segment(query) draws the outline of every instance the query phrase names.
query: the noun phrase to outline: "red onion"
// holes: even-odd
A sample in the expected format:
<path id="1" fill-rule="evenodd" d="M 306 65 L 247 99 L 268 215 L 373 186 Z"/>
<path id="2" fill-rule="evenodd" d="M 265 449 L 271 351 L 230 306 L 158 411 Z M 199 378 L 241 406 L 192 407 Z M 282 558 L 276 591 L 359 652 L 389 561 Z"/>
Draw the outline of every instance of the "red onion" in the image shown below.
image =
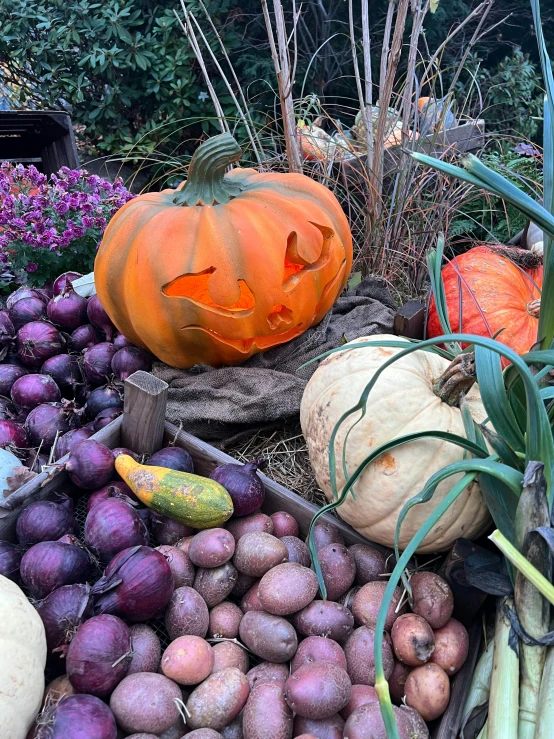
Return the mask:
<path id="1" fill-rule="evenodd" d="M 64 330 L 68 331 L 72 331 L 84 324 L 87 320 L 87 299 L 77 294 L 71 287 L 67 287 L 59 294 L 50 301 L 47 306 L 47 311 L 48 319 L 54 324 Z"/>
<path id="2" fill-rule="evenodd" d="M 93 423 L 93 428 L 94 432 L 96 432 L 103 428 L 113 421 L 121 415 L 123 411 L 119 408 L 106 408 L 99 413 L 96 417 Z"/>
<path id="3" fill-rule="evenodd" d="M 4 420 L 17 421 L 19 413 L 18 410 L 14 404 L 9 398 L 0 395 L 0 420 Z"/>
<path id="4" fill-rule="evenodd" d="M 49 460 L 49 456 L 41 454 L 32 453 L 27 460 L 25 464 L 30 470 L 38 474 L 42 472 L 43 466 L 47 465 Z"/>
<path id="5" fill-rule="evenodd" d="M 58 440 L 56 446 L 56 459 L 60 459 L 67 454 L 70 453 L 73 448 L 82 441 L 89 439 L 93 435 L 94 431 L 90 428 L 84 427 L 71 430 L 62 435 Z"/>
<path id="6" fill-rule="evenodd" d="M 70 336 L 68 346 L 69 350 L 76 353 L 80 353 L 86 349 L 100 342 L 100 336 L 96 329 L 91 324 L 86 324 L 75 329 Z"/>
<path id="7" fill-rule="evenodd" d="M 112 374 L 111 367 L 111 361 L 117 351 L 111 342 L 102 342 L 91 347 L 84 352 L 84 372 L 87 378 L 94 384 L 102 384 Z"/>
<path id="8" fill-rule="evenodd" d="M 158 552 L 146 546 L 136 546 L 118 553 L 109 563 L 102 578 L 93 587 L 93 594 L 97 596 L 94 607 L 95 613 L 114 613 L 131 622 L 140 622 L 145 621 L 159 614 L 169 601 L 173 592 L 174 584 L 171 570 L 164 556 Z"/>
<path id="9" fill-rule="evenodd" d="M 113 341 L 114 345 L 118 350 L 127 347 L 133 346 L 132 342 L 128 339 L 121 333 L 118 333 L 114 336 Z"/>
<path id="10" fill-rule="evenodd" d="M 26 365 L 37 367 L 41 366 L 47 359 L 62 352 L 63 348 L 63 340 L 59 332 L 52 324 L 45 321 L 34 321 L 25 325 L 18 331 L 16 343 L 18 355 L 22 362 Z"/>
<path id="11" fill-rule="evenodd" d="M 15 338 L 16 331 L 12 321 L 7 311 L 2 310 L 0 313 L 0 346 L 4 347 L 10 345 Z"/>
<path id="12" fill-rule="evenodd" d="M 85 412 L 88 418 L 95 419 L 101 411 L 110 408 L 123 408 L 124 401 L 123 398 L 123 387 L 119 384 L 111 382 L 106 385 L 94 389 L 89 396 L 85 408 Z"/>
<path id="13" fill-rule="evenodd" d="M 54 704 L 46 707 L 37 719 L 37 724 L 28 739 L 117 739 L 118 733 L 114 716 L 110 708 L 100 699 L 92 695 L 82 695 L 78 694 L 66 697 Z"/>
<path id="14" fill-rule="evenodd" d="M 73 398 L 75 394 L 75 389 L 83 383 L 83 378 L 79 362 L 77 358 L 69 354 L 58 354 L 47 360 L 42 366 L 41 373 L 52 377 L 64 394 L 64 396 Z"/>
<path id="15" fill-rule="evenodd" d="M 265 467 L 267 463 L 262 459 L 257 459 L 244 465 L 230 463 L 219 466 L 211 473 L 210 478 L 220 483 L 228 492 L 233 502 L 234 510 L 234 516 L 244 516 L 254 512 L 260 508 L 265 498 L 265 491 L 261 479 L 257 476 L 256 471 Z"/>
<path id="16" fill-rule="evenodd" d="M 153 514 L 154 520 L 154 524 L 152 529 L 153 537 L 157 544 L 164 545 L 175 545 L 181 539 L 188 536 L 191 536 L 194 532 L 193 528 L 177 522 L 165 516 L 158 514 Z"/>
<path id="17" fill-rule="evenodd" d="M 0 420 L 0 448 L 6 448 L 14 450 L 21 449 L 27 449 L 29 445 L 28 437 L 25 428 L 21 424 L 11 421 Z"/>
<path id="18" fill-rule="evenodd" d="M 76 630 L 84 621 L 93 616 L 91 590 L 89 584 L 74 584 L 60 587 L 52 592 L 35 607 L 43 622 L 46 635 L 48 654 L 55 650 L 65 652 L 59 648 L 69 644 Z"/>
<path id="19" fill-rule="evenodd" d="M 77 529 L 73 513 L 73 502 L 67 495 L 57 494 L 54 501 L 36 501 L 25 507 L 18 517 L 16 525 L 16 534 L 18 542 L 21 546 L 27 548 L 42 541 L 56 541 L 65 534 L 75 534 Z"/>
<path id="20" fill-rule="evenodd" d="M 91 324 L 104 332 L 108 341 L 111 341 L 115 332 L 115 327 L 102 306 L 97 296 L 95 295 L 88 300 L 87 312 L 88 318 Z"/>
<path id="21" fill-rule="evenodd" d="M 131 633 L 129 627 L 117 617 L 110 615 L 97 615 L 84 622 L 78 629 L 69 646 L 66 659 L 67 674 L 72 685 L 77 691 L 106 698 L 126 675 L 131 659 Z"/>
<path id="22" fill-rule="evenodd" d="M 44 297 L 38 290 L 24 286 L 22 286 L 16 290 L 12 293 L 8 297 L 6 301 L 6 309 L 9 311 L 15 303 L 24 298 L 40 297 L 44 303 L 48 303 L 48 298 L 45 299 Z"/>
<path id="23" fill-rule="evenodd" d="M 57 402 L 61 400 L 61 393 L 59 388 L 55 381 L 49 375 L 41 374 L 26 374 L 14 382 L 11 392 L 11 398 L 16 405 L 27 410 L 31 410 L 41 404 L 46 403 Z"/>
<path id="24" fill-rule="evenodd" d="M 47 302 L 54 296 L 53 287 L 53 282 L 49 281 L 44 284 L 42 288 L 34 288 L 37 293 L 45 297 L 45 302 Z"/>
<path id="25" fill-rule="evenodd" d="M 186 450 L 179 447 L 170 446 L 162 449 L 152 455 L 146 464 L 152 466 L 157 466 L 189 473 L 194 473 L 194 468 L 193 461 L 190 455 Z"/>
<path id="26" fill-rule="evenodd" d="M 26 365 L 24 365 L 20 358 L 15 344 L 11 344 L 8 348 L 7 354 L 4 356 L 2 361 L 7 365 L 14 365 L 22 368 L 27 369 Z"/>
<path id="27" fill-rule="evenodd" d="M 111 450 L 115 460 L 120 454 L 125 454 L 132 457 L 135 461 L 139 461 L 139 455 L 130 450 L 122 447 L 118 447 Z"/>
<path id="28" fill-rule="evenodd" d="M 31 410 L 25 422 L 25 428 L 32 446 L 38 447 L 42 443 L 42 449 L 49 452 L 56 437 L 80 426 L 80 419 L 73 402 L 64 400 L 60 403 L 50 403 L 42 404 Z"/>
<path id="29" fill-rule="evenodd" d="M 4 541 L 0 541 L 0 575 L 16 581 L 18 578 L 20 565 L 23 554 L 23 550 L 15 544 Z"/>
<path id="30" fill-rule="evenodd" d="M 67 272 L 63 273 L 54 281 L 53 286 L 53 296 L 55 297 L 59 295 L 68 288 L 72 289 L 72 282 L 77 279 L 83 276 L 82 274 L 72 271 Z"/>
<path id="31" fill-rule="evenodd" d="M 131 503 L 130 499 L 115 492 L 115 497 L 109 497 L 93 505 L 86 517 L 84 535 L 86 545 L 102 562 L 107 563 L 119 552 L 130 547 L 141 545 L 146 546 L 149 540 L 148 531 L 140 516 Z"/>
<path id="32" fill-rule="evenodd" d="M 16 330 L 18 330 L 27 323 L 38 321 L 46 317 L 46 308 L 45 303 L 37 296 L 35 297 L 27 297 L 17 301 L 9 310 L 9 316 Z"/>
<path id="33" fill-rule="evenodd" d="M 16 365 L 10 364 L 0 364 L 0 395 L 4 396 L 9 395 L 14 382 L 27 373 L 27 370 Z"/>
<path id="34" fill-rule="evenodd" d="M 89 576 L 91 563 L 89 556 L 83 548 L 76 545 L 58 541 L 46 541 L 34 545 L 24 554 L 21 562 L 20 571 L 22 581 L 27 587 L 32 597 L 40 600 L 63 585 L 86 582 Z"/>
<path id="35" fill-rule="evenodd" d="M 138 500 L 127 484 L 121 480 L 113 480 L 91 494 L 87 502 L 87 513 L 95 505 L 100 502 L 114 496 L 117 493 L 124 495 L 134 501 Z"/>
<path id="36" fill-rule="evenodd" d="M 74 484 L 83 489 L 94 490 L 106 484 L 112 477 L 114 473 L 114 460 L 111 450 L 104 445 L 89 438 L 75 446 L 70 453 L 66 468 Z"/>
<path id="37" fill-rule="evenodd" d="M 112 359 L 111 366 L 113 373 L 123 381 L 132 374 L 137 371 L 150 371 L 152 367 L 152 355 L 139 347 L 132 346 L 122 348 L 116 351 Z"/>

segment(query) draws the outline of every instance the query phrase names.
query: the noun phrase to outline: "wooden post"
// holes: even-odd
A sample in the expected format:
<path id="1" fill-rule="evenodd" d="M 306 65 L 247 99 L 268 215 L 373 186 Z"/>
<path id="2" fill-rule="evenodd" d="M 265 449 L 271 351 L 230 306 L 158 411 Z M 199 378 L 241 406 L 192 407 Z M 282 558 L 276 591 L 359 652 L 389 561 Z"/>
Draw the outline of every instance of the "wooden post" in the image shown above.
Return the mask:
<path id="1" fill-rule="evenodd" d="M 410 300 L 397 311 L 394 320 L 394 331 L 396 335 L 414 339 L 423 339 L 424 333 L 425 309 L 425 304 L 419 301 Z"/>
<path id="2" fill-rule="evenodd" d="M 162 448 L 168 388 L 167 383 L 144 371 L 138 371 L 125 380 L 124 412 L 121 433 L 121 446 L 129 448 L 140 455 L 145 454 L 150 455 Z"/>

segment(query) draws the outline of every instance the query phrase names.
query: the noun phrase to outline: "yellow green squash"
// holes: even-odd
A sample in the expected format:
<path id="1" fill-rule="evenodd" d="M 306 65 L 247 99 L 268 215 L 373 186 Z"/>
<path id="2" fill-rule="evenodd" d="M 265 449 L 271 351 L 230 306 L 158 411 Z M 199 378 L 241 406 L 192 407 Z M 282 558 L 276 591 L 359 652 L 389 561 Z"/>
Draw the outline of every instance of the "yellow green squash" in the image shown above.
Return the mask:
<path id="1" fill-rule="evenodd" d="M 141 465 L 129 456 L 122 454 L 115 459 L 115 469 L 143 504 L 154 511 L 181 523 L 197 529 L 205 529 L 219 526 L 231 517 L 233 510 L 232 499 L 223 486 L 213 480 L 196 475 L 173 470 L 162 467 Z"/>

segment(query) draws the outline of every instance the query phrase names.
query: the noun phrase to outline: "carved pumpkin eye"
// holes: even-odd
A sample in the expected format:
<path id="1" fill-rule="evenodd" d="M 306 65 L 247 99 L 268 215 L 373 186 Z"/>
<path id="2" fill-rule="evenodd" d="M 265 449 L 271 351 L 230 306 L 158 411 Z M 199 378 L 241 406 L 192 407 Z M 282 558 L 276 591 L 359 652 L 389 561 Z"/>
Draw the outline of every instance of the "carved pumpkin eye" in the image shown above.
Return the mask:
<path id="1" fill-rule="evenodd" d="M 187 298 L 194 303 L 210 309 L 217 313 L 223 314 L 234 313 L 242 316 L 249 312 L 255 307 L 256 303 L 254 296 L 246 282 L 242 279 L 238 280 L 240 296 L 236 302 L 230 305 L 222 305 L 215 302 L 212 298 L 209 291 L 209 280 L 216 270 L 215 266 L 202 271 L 203 272 L 183 274 L 166 284 L 162 289 L 163 294 L 169 297 Z"/>
<path id="2" fill-rule="evenodd" d="M 289 235 L 287 239 L 287 245 L 285 255 L 282 287 L 284 291 L 289 291 L 297 285 L 305 273 L 322 269 L 326 266 L 331 257 L 330 252 L 331 243 L 334 236 L 333 230 L 310 221 L 313 226 L 319 230 L 322 236 L 322 242 L 320 254 L 315 261 L 311 262 L 302 256 L 300 252 L 297 233 L 293 231 Z"/>

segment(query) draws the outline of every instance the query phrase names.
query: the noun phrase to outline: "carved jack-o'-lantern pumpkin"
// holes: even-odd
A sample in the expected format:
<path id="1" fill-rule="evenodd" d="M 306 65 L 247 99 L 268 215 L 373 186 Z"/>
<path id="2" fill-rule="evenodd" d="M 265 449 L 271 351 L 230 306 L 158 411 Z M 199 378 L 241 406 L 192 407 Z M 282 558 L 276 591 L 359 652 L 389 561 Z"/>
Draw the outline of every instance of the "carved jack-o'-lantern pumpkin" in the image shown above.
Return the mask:
<path id="1" fill-rule="evenodd" d="M 175 190 L 146 194 L 129 201 L 110 221 L 95 261 L 95 282 L 99 299 L 118 330 L 171 366 L 185 368 L 200 362 L 216 366 L 239 363 L 254 354 L 293 339 L 323 318 L 345 286 L 352 263 L 352 242 L 347 220 L 335 196 L 324 186 L 301 174 L 259 173 L 252 169 L 235 168 L 226 173 L 228 165 L 240 159 L 241 149 L 230 134 L 221 134 L 200 145 L 191 162 L 188 180 Z"/>

